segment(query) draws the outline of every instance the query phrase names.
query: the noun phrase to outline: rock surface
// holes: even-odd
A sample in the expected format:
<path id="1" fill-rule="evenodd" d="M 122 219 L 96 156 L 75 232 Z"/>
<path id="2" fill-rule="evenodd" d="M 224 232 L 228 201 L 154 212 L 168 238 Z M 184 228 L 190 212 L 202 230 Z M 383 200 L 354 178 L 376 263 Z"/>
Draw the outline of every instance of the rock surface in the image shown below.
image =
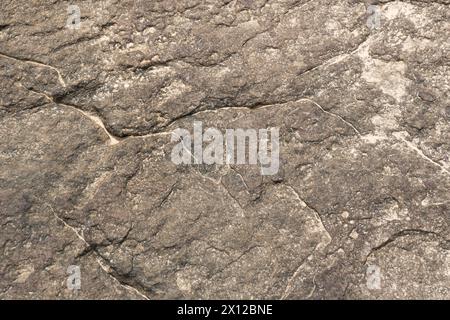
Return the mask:
<path id="1" fill-rule="evenodd" d="M 380 1 L 375 4 L 381 18 L 377 27 L 370 25 L 369 1 L 347 0 L 160 0 L 48 1 L 3 0 L 0 4 L 0 236 L 0 298 L 101 299 L 231 298 L 280 299 L 393 299 L 405 298 L 450 299 L 450 0 Z M 261 176 L 258 166 L 246 165 L 175 165 L 171 160 L 171 132 L 178 128 L 192 128 L 194 120 L 222 131 L 231 128 L 280 128 L 280 170 L 276 176 Z M 81 269 L 81 288 L 73 291 L 67 284 L 67 267 L 75 265 Z M 78 4 L 81 14 L 80 29 L 67 28 L 68 4 Z"/>

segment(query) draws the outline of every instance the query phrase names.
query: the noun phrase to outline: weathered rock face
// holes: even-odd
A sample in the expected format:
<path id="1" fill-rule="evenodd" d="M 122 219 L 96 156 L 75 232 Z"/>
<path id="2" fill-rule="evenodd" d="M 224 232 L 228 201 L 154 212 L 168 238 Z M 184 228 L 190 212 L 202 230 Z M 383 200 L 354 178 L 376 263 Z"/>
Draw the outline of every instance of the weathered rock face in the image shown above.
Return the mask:
<path id="1" fill-rule="evenodd" d="M 82 13 L 79 28 L 68 28 L 68 1 L 2 1 L 0 5 L 0 163 L 0 298 L 111 298 L 115 299 L 174 298 L 255 298 L 285 299 L 450 298 L 450 38 L 450 0 L 381 1 L 368 11 L 369 1 L 345 0 L 207 0 L 74 1 Z M 258 165 L 176 165 L 171 159 L 173 129 L 193 129 L 194 120 L 217 130 L 279 128 L 280 167 L 276 175 L 262 175 Z M 79 267 L 82 288 L 76 290 L 67 283 L 69 266 Z"/>

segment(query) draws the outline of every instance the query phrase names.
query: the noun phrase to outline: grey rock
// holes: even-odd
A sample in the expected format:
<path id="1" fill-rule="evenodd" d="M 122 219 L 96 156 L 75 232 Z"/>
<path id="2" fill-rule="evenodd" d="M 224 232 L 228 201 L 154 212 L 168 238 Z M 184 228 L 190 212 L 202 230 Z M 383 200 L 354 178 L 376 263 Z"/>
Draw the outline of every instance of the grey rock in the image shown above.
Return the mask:
<path id="1" fill-rule="evenodd" d="M 0 173 L 0 299 L 169 299 L 450 299 L 450 112 L 450 1 L 267 0 L 155 1 L 75 1 L 81 12 L 80 29 L 67 28 L 67 1 L 13 1 L 0 3 Z M 280 128 L 280 169 L 275 176 L 264 176 L 256 165 L 177 165 L 171 161 L 171 134 L 177 127 L 192 130 L 194 121 L 220 130 L 244 128 Z M 81 288 L 73 291 L 67 284 L 67 267 L 75 265 L 81 269 Z M 380 26 L 369 29 L 367 7 L 375 4 L 380 11 Z"/>

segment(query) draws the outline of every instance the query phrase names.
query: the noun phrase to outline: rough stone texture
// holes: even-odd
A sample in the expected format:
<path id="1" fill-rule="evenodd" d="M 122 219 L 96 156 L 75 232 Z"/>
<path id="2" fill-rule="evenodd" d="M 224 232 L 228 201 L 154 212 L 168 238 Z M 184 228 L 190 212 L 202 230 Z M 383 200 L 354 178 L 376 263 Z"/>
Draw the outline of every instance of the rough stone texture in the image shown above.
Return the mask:
<path id="1" fill-rule="evenodd" d="M 382 16 L 379 30 L 366 27 L 368 1 L 348 0 L 135 0 L 75 1 L 82 13 L 81 29 L 66 29 L 68 0 L 1 0 L 0 7 L 0 291 L 0 298 L 63 298 L 130 299 L 209 298 L 331 299 L 450 298 L 450 82 L 450 0 L 379 1 Z M 177 166 L 170 160 L 172 129 L 191 128 L 195 119 L 208 128 L 280 128 L 281 167 L 277 176 L 261 176 L 259 168 L 251 165 Z M 81 267 L 82 289 L 75 292 L 66 287 L 68 265 Z M 379 286 L 370 285 L 369 267 L 377 266 L 381 277 Z"/>

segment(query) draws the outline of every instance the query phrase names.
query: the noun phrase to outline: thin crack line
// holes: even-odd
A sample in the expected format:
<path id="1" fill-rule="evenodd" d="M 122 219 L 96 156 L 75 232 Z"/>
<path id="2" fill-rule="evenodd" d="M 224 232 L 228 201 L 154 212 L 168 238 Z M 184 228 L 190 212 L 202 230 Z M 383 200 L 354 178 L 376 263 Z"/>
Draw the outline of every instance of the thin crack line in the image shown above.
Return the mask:
<path id="1" fill-rule="evenodd" d="M 327 111 L 321 106 L 313 100 L 306 98 L 301 98 L 294 101 L 288 101 L 274 104 L 270 104 L 253 107 L 228 107 L 213 109 L 201 110 L 197 112 L 195 109 L 185 114 L 179 116 L 167 122 L 163 127 L 168 127 L 178 120 L 204 112 L 212 112 L 223 109 L 225 110 L 230 109 L 236 109 L 243 108 L 252 110 L 262 108 L 278 105 L 286 104 L 291 102 L 308 101 L 312 103 L 322 110 L 321 111 L 330 115 L 338 118 L 352 128 L 360 138 L 362 136 L 355 126 L 346 120 L 340 115 Z M 167 134 L 164 132 L 149 133 L 144 135 L 132 135 L 126 136 L 121 139 L 112 135 L 105 127 L 105 126 L 99 117 L 87 113 L 81 110 L 77 107 L 55 102 L 52 98 L 45 94 L 34 91 L 34 92 L 45 95 L 48 99 L 54 103 L 64 105 L 76 109 L 92 120 L 104 130 L 110 139 L 110 144 L 113 145 L 119 143 L 120 141 L 130 137 L 147 137 L 160 134 Z M 371 35 L 361 43 L 352 52 L 339 55 L 329 59 L 326 61 L 302 73 L 301 76 L 320 68 L 329 66 L 340 62 L 357 52 L 362 48 L 366 46 L 371 37 Z M 0 52 L 0 56 L 6 58 L 13 60 L 50 68 L 57 72 L 60 83 L 65 87 L 67 87 L 60 71 L 56 68 L 50 65 L 38 61 L 11 56 Z"/>
<path id="2" fill-rule="evenodd" d="M 339 119 L 346 124 L 351 127 L 360 138 L 361 138 L 362 135 L 361 134 L 356 128 L 353 124 L 346 120 L 341 116 L 337 114 L 330 112 L 326 110 L 320 105 L 314 101 L 310 99 L 306 98 L 303 98 L 297 101 L 307 101 L 315 105 L 316 106 L 323 112 Z"/>
<path id="3" fill-rule="evenodd" d="M 362 135 L 355 126 L 341 116 L 326 110 L 320 105 L 315 101 L 308 98 L 300 98 L 295 100 L 278 103 L 264 104 L 252 107 L 248 106 L 230 107 L 225 107 L 213 109 L 200 110 L 196 112 L 191 112 L 183 116 L 178 117 L 166 125 L 165 127 L 168 127 L 177 121 L 182 119 L 188 117 L 194 116 L 202 113 L 215 112 L 226 110 L 237 110 L 241 109 L 248 110 L 256 110 L 268 108 L 278 105 L 283 106 L 292 103 L 305 102 L 309 102 L 313 104 L 317 107 L 323 112 L 340 120 L 347 125 L 352 128 L 352 129 L 361 139 Z"/>
<path id="4" fill-rule="evenodd" d="M 280 299 L 283 300 L 287 298 L 291 293 L 293 289 L 293 282 L 298 276 L 300 272 L 302 267 L 308 258 L 312 256 L 321 245 L 323 241 L 317 243 L 311 253 L 304 259 L 288 281 L 284 292 Z M 292 186 L 285 184 L 286 187 L 292 191 L 295 195 L 298 201 L 299 201 L 305 206 L 312 211 L 313 211 L 316 218 L 321 224 L 323 229 L 327 235 L 328 240 L 324 242 L 326 242 L 325 247 L 330 243 L 332 238 L 325 226 L 323 221 L 318 211 L 302 199 L 299 194 Z M 314 292 L 316 288 L 315 279 L 314 275 L 313 281 L 314 287 L 312 291 L 307 295 L 306 299 L 310 298 Z"/>
<path id="5" fill-rule="evenodd" d="M 46 67 L 51 69 L 55 71 L 58 75 L 58 80 L 63 87 L 67 87 L 66 83 L 63 78 L 61 72 L 56 68 L 50 65 L 37 61 L 29 59 L 14 57 L 0 52 L 0 57 L 2 57 L 20 62 L 23 62 L 35 65 L 42 67 Z"/>
<path id="6" fill-rule="evenodd" d="M 293 289 L 293 281 L 297 278 L 301 271 L 301 269 L 308 259 L 310 257 L 314 254 L 319 244 L 317 244 L 309 255 L 306 256 L 300 263 L 300 264 L 290 278 L 288 279 L 287 284 L 282 296 L 281 296 L 280 300 L 285 300 L 291 293 Z"/>
<path id="7" fill-rule="evenodd" d="M 362 137 L 361 133 L 357 130 L 355 126 L 341 116 L 326 110 L 316 102 L 308 98 L 301 98 L 296 100 L 270 104 L 265 104 L 253 107 L 246 106 L 232 107 L 226 107 L 214 109 L 207 109 L 189 113 L 178 117 L 172 120 L 163 127 L 166 128 L 178 121 L 186 117 L 194 116 L 203 113 L 212 112 L 216 112 L 224 110 L 237 110 L 241 109 L 250 110 L 257 110 L 272 107 L 278 105 L 283 106 L 290 103 L 307 102 L 314 104 L 317 107 L 323 112 L 340 120 L 354 130 L 358 137 Z M 115 136 L 108 131 L 100 117 L 94 115 L 82 110 L 76 106 L 57 102 L 50 96 L 43 92 L 39 92 L 28 88 L 19 83 L 25 89 L 43 96 L 52 103 L 71 108 L 87 117 L 104 131 L 110 139 L 109 144 L 114 145 L 129 138 L 143 138 L 171 134 L 171 132 L 162 131 L 144 134 L 145 135 L 131 135 L 123 137 L 119 137 Z"/>
<path id="8" fill-rule="evenodd" d="M 323 228 L 327 234 L 329 239 L 328 240 L 328 244 L 330 243 L 332 238 L 330 234 L 326 228 L 323 220 L 321 216 L 317 210 L 306 202 L 306 201 L 301 198 L 299 194 L 292 186 L 285 184 L 285 186 L 291 190 L 296 196 L 296 198 L 308 208 L 313 211 L 317 219 L 321 224 Z"/>
<path id="9" fill-rule="evenodd" d="M 313 284 L 313 289 L 311 291 L 304 299 L 307 299 L 311 298 L 314 293 L 316 289 L 316 285 L 315 278 L 316 280 L 316 275 L 314 275 L 312 280 Z"/>
<path id="10" fill-rule="evenodd" d="M 57 102 L 50 96 L 43 92 L 39 92 L 32 89 L 27 88 L 20 83 L 19 83 L 22 87 L 36 94 L 38 94 L 44 96 L 49 102 L 69 108 L 83 115 L 96 124 L 96 126 L 100 127 L 108 137 L 109 139 L 109 145 L 114 145 L 119 143 L 120 142 L 119 138 L 112 135 L 106 128 L 102 120 L 98 116 L 94 115 L 82 110 L 79 108 L 75 106 Z"/>
<path id="11" fill-rule="evenodd" d="M 221 185 L 224 190 L 225 188 L 225 192 L 229 195 L 228 196 L 232 198 L 236 204 L 240 207 L 243 212 L 244 210 L 244 208 L 243 207 L 237 199 L 235 198 L 224 184 L 222 181 L 222 179 L 220 179 Z M 242 213 L 242 216 L 245 217 L 245 215 L 246 214 Z"/>
<path id="12" fill-rule="evenodd" d="M 147 300 L 151 299 L 145 295 L 135 288 L 126 284 L 124 284 L 111 273 L 111 268 L 108 266 L 101 260 L 103 258 L 94 250 L 92 250 L 95 256 L 96 261 L 103 271 L 108 274 L 111 278 L 121 286 L 127 290 L 132 291 Z M 52 212 L 54 217 L 66 227 L 70 229 L 89 249 L 92 249 L 92 245 L 89 244 L 76 228 L 67 223 L 65 220 L 58 216 L 53 208 L 49 204 L 48 206 Z"/>
<path id="13" fill-rule="evenodd" d="M 228 163 L 228 168 L 237 174 L 244 185 L 246 189 L 247 194 L 250 194 L 250 189 L 242 175 L 229 164 Z"/>
<path id="14" fill-rule="evenodd" d="M 415 146 L 414 144 L 407 140 L 403 137 L 401 132 L 395 132 L 391 134 L 397 139 L 403 142 L 408 147 L 416 152 L 420 157 L 436 166 L 437 166 L 444 172 L 448 175 L 450 175 L 450 171 L 449 171 L 443 166 L 437 162 L 425 155 L 422 150 Z"/>
<path id="15" fill-rule="evenodd" d="M 363 264 L 367 264 L 368 259 L 376 252 L 380 250 L 390 244 L 395 242 L 398 239 L 413 235 L 432 235 L 442 239 L 445 241 L 449 241 L 444 237 L 436 232 L 427 230 L 417 229 L 408 228 L 408 229 L 401 230 L 389 236 L 387 240 L 384 241 L 380 244 L 370 249 L 370 251 L 366 256 Z"/>
<path id="16" fill-rule="evenodd" d="M 300 73 L 299 76 L 302 76 L 324 67 L 328 67 L 336 64 L 341 62 L 350 57 L 361 50 L 366 48 L 368 44 L 371 40 L 377 40 L 379 37 L 379 35 L 374 36 L 371 34 L 363 41 L 357 45 L 357 47 L 353 50 L 351 52 L 339 54 L 339 55 L 332 57 L 316 66 L 315 66 Z"/>

